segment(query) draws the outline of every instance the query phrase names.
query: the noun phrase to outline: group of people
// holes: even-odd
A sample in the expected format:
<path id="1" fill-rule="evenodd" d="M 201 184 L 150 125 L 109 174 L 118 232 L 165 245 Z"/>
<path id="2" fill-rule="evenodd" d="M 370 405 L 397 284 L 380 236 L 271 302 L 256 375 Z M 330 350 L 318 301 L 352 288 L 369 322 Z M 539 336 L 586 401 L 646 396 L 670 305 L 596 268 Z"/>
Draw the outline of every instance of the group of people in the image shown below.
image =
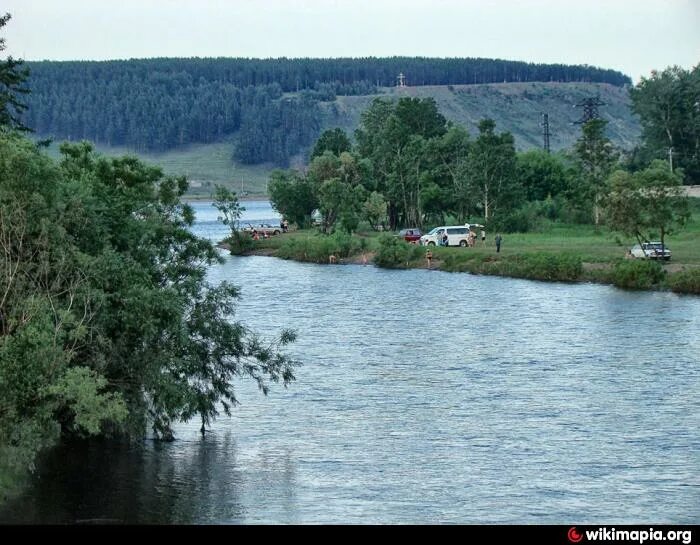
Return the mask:
<path id="1" fill-rule="evenodd" d="M 444 230 L 438 233 L 438 242 L 440 246 L 449 246 L 449 237 L 447 232 L 448 231 Z M 477 236 L 475 232 L 470 229 L 467 236 L 467 247 L 476 247 L 476 242 Z M 486 234 L 483 228 L 480 232 L 481 242 L 482 240 L 482 245 L 485 245 L 486 238 Z"/>

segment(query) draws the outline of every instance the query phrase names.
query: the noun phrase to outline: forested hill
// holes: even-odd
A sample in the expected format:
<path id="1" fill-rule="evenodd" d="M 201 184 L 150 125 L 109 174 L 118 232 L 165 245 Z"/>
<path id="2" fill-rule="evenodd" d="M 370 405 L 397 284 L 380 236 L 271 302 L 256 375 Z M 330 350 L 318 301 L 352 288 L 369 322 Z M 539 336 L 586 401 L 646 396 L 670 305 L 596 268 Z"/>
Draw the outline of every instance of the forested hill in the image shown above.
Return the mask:
<path id="1" fill-rule="evenodd" d="M 324 106 L 341 97 L 374 95 L 382 88 L 395 86 L 398 73 L 404 74 L 408 87 L 425 86 L 466 85 L 511 82 L 596 82 L 620 87 L 632 82 L 621 72 L 587 66 L 574 66 L 473 58 L 448 59 L 394 57 L 354 59 L 154 59 L 121 61 L 27 62 L 30 71 L 28 105 L 25 123 L 40 135 L 72 140 L 87 139 L 109 146 L 125 146 L 138 151 L 160 152 L 188 144 L 218 142 L 236 134 L 235 158 L 242 163 L 253 164 L 268 162 L 283 165 L 293 156 L 309 146 L 318 135 L 324 122 Z"/>

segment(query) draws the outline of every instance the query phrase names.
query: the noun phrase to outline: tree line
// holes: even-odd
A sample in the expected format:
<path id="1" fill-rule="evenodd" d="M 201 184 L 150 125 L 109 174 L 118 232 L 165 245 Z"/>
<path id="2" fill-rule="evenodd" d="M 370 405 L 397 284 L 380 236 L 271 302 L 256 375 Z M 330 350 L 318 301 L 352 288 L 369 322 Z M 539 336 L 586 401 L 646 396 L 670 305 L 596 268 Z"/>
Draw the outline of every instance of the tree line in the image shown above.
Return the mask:
<path id="1" fill-rule="evenodd" d="M 354 59 L 153 59 L 120 61 L 40 62 L 25 63 L 30 71 L 29 85 L 33 91 L 26 99 L 27 109 L 22 118 L 24 123 L 41 135 L 74 141 L 84 139 L 113 146 L 127 146 L 139 151 L 163 151 L 186 144 L 218 141 L 239 131 L 234 156 L 244 162 L 273 162 L 285 167 L 290 158 L 318 137 L 320 122 L 319 102 L 335 100 L 337 95 L 364 95 L 376 93 L 378 86 L 394 86 L 399 72 L 406 72 L 408 85 L 434 85 L 542 81 L 582 81 L 627 85 L 631 80 L 620 72 L 593 67 L 468 58 L 443 59 L 395 57 Z M 283 93 L 293 93 L 293 97 L 281 98 Z"/>
<path id="2" fill-rule="evenodd" d="M 324 232 L 340 230 L 353 233 L 364 220 L 376 230 L 484 222 L 490 230 L 527 231 L 546 221 L 603 224 L 640 238 L 656 231 L 663 242 L 664 236 L 688 220 L 687 204 L 682 194 L 683 170 L 657 160 L 640 167 L 633 156 L 615 148 L 605 133 L 606 121 L 596 118 L 583 125 L 581 136 L 571 149 L 553 155 L 539 149 L 517 154 L 511 133 L 498 131 L 493 120 L 484 119 L 479 123 L 477 136 L 471 137 L 464 128 L 449 123 L 439 111 L 433 99 L 404 98 L 394 101 L 378 98 L 364 112 L 353 143 L 340 128 L 324 132 L 315 145 L 307 171 L 279 170 L 272 173 L 269 188 L 272 203 L 284 216 L 302 226 L 309 226 L 314 210 L 321 212 Z"/>

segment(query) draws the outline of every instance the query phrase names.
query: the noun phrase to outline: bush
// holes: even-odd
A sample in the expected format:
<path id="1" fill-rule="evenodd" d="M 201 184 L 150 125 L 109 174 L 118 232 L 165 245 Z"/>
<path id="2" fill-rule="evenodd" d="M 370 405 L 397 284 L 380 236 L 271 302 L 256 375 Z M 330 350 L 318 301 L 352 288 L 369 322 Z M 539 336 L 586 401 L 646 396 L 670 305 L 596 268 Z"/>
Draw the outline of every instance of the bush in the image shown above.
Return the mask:
<path id="1" fill-rule="evenodd" d="M 476 256 L 469 258 L 463 258 L 456 256 L 448 256 L 445 262 L 445 269 L 454 272 L 470 272 L 478 274 L 482 274 L 550 281 L 576 281 L 581 277 L 583 270 L 582 261 L 579 255 L 563 255 L 539 253 L 532 254 L 522 254 L 498 258 L 494 256 Z"/>
<path id="2" fill-rule="evenodd" d="M 289 238 L 281 245 L 276 255 L 281 258 L 314 263 L 328 263 L 331 255 L 342 258 L 359 253 L 365 250 L 367 246 L 367 242 L 364 238 L 354 237 L 342 231 L 338 231 L 331 235 L 319 234 L 307 237 Z"/>
<path id="3" fill-rule="evenodd" d="M 408 243 L 404 240 L 395 236 L 385 234 L 379 240 L 379 249 L 375 257 L 375 264 L 380 267 L 387 268 L 407 268 L 411 262 L 415 262 L 424 258 L 424 249 L 420 246 Z"/>
<path id="4" fill-rule="evenodd" d="M 523 233 L 535 230 L 539 228 L 545 219 L 551 219 L 551 216 L 557 216 L 554 210 L 554 206 L 551 202 L 541 201 L 543 202 L 535 201 L 526 204 L 520 208 L 502 216 L 497 216 L 490 222 L 489 226 L 490 230 L 511 233 Z"/>
<path id="5" fill-rule="evenodd" d="M 490 263 L 488 274 L 499 274 L 505 276 L 552 281 L 575 281 L 582 275 L 582 262 L 580 256 L 549 254 L 521 254 Z"/>
<path id="6" fill-rule="evenodd" d="M 234 255 L 240 255 L 254 248 L 255 244 L 251 236 L 247 233 L 236 231 L 224 241 L 229 245 L 230 253 Z"/>
<path id="7" fill-rule="evenodd" d="M 700 294 L 700 268 L 694 268 L 667 275 L 667 284 L 672 291 L 680 293 L 685 293 Z"/>
<path id="8" fill-rule="evenodd" d="M 611 277 L 612 281 L 615 286 L 627 289 L 648 289 L 662 282 L 666 273 L 660 264 L 654 261 L 648 260 L 624 260 L 615 265 Z"/>

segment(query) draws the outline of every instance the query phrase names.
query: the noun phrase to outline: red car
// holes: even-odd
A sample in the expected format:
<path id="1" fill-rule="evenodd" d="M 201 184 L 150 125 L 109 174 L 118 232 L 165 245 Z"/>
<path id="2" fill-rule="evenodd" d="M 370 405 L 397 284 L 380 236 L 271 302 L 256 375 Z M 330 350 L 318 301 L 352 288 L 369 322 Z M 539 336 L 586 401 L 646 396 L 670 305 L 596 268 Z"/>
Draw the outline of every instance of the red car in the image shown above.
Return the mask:
<path id="1" fill-rule="evenodd" d="M 404 229 L 399 232 L 398 236 L 402 238 L 406 241 L 412 243 L 418 243 L 422 235 L 421 229 L 415 228 L 410 228 L 408 229 Z"/>

